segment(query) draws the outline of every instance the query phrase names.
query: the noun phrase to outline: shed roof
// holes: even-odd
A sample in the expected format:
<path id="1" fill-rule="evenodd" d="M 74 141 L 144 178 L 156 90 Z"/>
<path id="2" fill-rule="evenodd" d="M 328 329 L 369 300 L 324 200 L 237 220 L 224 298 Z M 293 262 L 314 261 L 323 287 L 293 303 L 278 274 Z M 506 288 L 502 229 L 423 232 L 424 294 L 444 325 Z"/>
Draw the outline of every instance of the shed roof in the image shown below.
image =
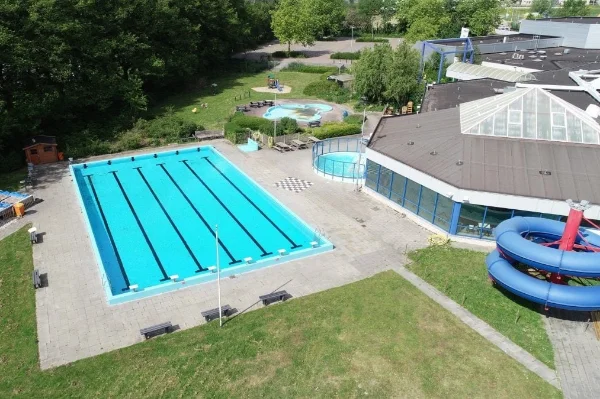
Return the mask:
<path id="1" fill-rule="evenodd" d="M 34 146 L 43 144 L 44 145 L 57 145 L 55 136 L 39 135 L 30 138 L 26 141 L 24 145 L 24 149 L 26 149 Z"/>

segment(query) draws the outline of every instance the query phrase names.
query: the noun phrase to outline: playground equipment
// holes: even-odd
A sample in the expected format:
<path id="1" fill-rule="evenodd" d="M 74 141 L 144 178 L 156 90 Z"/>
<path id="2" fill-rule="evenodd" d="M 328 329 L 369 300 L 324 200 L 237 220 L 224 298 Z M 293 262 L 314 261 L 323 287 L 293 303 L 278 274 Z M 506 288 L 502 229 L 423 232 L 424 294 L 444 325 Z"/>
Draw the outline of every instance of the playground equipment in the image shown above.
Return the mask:
<path id="1" fill-rule="evenodd" d="M 269 74 L 267 78 L 267 87 L 270 89 L 274 89 L 278 88 L 279 84 L 279 80 L 275 78 L 275 75 L 271 74 Z"/>
<path id="2" fill-rule="evenodd" d="M 581 311 L 591 311 L 600 310 L 600 285 L 593 286 L 568 286 L 569 281 L 580 278 L 595 279 L 600 278 L 600 235 L 580 226 L 583 219 L 596 229 L 600 228 L 584 217 L 583 212 L 590 207 L 588 201 L 583 201 L 579 204 L 567 199 L 571 209 L 566 223 L 547 219 L 531 217 L 515 217 L 499 224 L 494 231 L 497 249 L 487 256 L 486 262 L 490 278 L 502 287 L 520 297 L 544 305 L 546 310 L 550 307 Z"/>

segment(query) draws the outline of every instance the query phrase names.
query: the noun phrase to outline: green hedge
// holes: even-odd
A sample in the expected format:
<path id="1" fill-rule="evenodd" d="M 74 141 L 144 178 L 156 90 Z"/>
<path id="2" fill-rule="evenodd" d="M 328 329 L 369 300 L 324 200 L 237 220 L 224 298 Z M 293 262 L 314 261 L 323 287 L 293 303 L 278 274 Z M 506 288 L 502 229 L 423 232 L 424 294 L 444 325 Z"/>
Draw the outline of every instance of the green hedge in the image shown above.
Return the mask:
<path id="1" fill-rule="evenodd" d="M 230 121 L 225 124 L 224 129 L 224 135 L 227 140 L 234 144 L 240 144 L 244 142 L 246 138 L 247 133 L 247 129 L 238 125 L 234 122 Z"/>
<path id="2" fill-rule="evenodd" d="M 288 53 L 287 51 L 276 51 L 272 53 L 272 57 L 275 58 L 306 58 L 305 54 L 299 51 L 292 51 Z"/>
<path id="3" fill-rule="evenodd" d="M 312 129 L 312 135 L 320 139 L 324 139 L 343 136 L 353 135 L 361 133 L 361 127 L 360 125 L 344 123 L 345 122 L 332 122 L 326 123 L 321 127 Z"/>
<path id="4" fill-rule="evenodd" d="M 332 59 L 349 60 L 358 60 L 360 57 L 361 52 L 337 52 L 330 55 L 331 60 Z"/>
<path id="5" fill-rule="evenodd" d="M 372 42 L 381 43 L 388 42 L 388 39 L 384 38 L 380 38 L 378 37 L 374 38 L 366 37 L 360 37 L 355 40 L 357 42 Z"/>
<path id="6" fill-rule="evenodd" d="M 261 126 L 263 125 L 266 120 L 260 117 L 247 115 L 241 112 L 237 112 L 229 119 L 236 124 L 241 127 L 250 129 L 256 131 L 260 130 Z"/>
<path id="7" fill-rule="evenodd" d="M 281 69 L 281 71 L 290 72 L 317 73 L 315 74 L 326 74 L 328 75 L 337 72 L 338 68 L 336 67 L 321 66 L 315 65 L 307 65 L 302 63 L 296 62 L 292 62 L 285 67 Z"/>
<path id="8" fill-rule="evenodd" d="M 348 89 L 342 88 L 335 82 L 326 80 L 320 80 L 318 81 L 309 83 L 303 91 L 304 95 L 317 97 L 326 101 L 338 103 L 342 104 L 348 102 L 351 97 L 351 93 Z"/>
<path id="9" fill-rule="evenodd" d="M 362 125 L 363 121 L 363 115 L 361 114 L 353 114 L 344 118 L 344 122 L 348 124 L 361 125 Z M 366 116 L 364 119 L 366 120 Z"/>

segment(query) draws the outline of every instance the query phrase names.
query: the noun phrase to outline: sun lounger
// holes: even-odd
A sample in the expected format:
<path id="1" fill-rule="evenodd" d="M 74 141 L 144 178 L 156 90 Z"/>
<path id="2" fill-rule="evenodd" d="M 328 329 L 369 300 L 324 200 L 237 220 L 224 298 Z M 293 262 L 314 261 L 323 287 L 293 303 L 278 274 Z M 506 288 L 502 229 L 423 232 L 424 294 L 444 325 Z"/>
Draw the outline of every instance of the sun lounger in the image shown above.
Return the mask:
<path id="1" fill-rule="evenodd" d="M 322 126 L 321 125 L 321 123 L 318 119 L 317 121 L 312 121 L 307 124 L 309 128 L 318 127 Z"/>
<path id="2" fill-rule="evenodd" d="M 279 142 L 278 142 L 273 145 L 273 148 L 281 152 L 293 151 L 295 149 L 285 143 Z"/>
<path id="3" fill-rule="evenodd" d="M 241 106 L 236 106 L 236 111 L 241 112 L 248 112 L 249 110 L 249 108 L 245 105 Z"/>
<path id="4" fill-rule="evenodd" d="M 308 141 L 308 142 L 312 143 L 316 143 L 321 141 L 321 140 L 313 136 L 309 136 L 307 137 Z"/>
<path id="5" fill-rule="evenodd" d="M 291 146 L 296 148 L 299 149 L 304 149 L 308 148 L 306 143 L 300 140 L 294 139 L 296 140 L 291 140 Z"/>
<path id="6" fill-rule="evenodd" d="M 266 106 L 274 106 L 274 101 L 270 100 L 265 100 L 263 101 Z"/>

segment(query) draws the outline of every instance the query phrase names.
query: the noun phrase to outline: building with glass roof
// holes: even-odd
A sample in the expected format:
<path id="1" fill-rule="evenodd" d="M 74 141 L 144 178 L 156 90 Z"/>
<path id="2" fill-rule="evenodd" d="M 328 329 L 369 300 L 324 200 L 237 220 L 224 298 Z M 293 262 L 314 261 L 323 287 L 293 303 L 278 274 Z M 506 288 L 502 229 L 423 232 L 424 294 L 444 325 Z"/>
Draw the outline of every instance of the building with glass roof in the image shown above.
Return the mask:
<path id="1" fill-rule="evenodd" d="M 565 199 L 587 200 L 594 204 L 585 214 L 591 219 L 600 219 L 600 122 L 598 94 L 600 71 L 583 71 L 578 74 L 584 80 L 568 88 L 549 85 L 537 86 L 532 82 L 524 87 L 506 87 L 495 95 L 459 104 L 450 108 L 419 114 L 382 118 L 370 139 L 366 152 L 367 161 L 365 191 L 389 205 L 417 218 L 430 229 L 453 235 L 492 240 L 492 229 L 504 220 L 517 215 L 564 219 L 570 210 Z M 578 106 L 557 95 L 561 90 L 578 94 Z M 582 110 L 580 95 L 589 104 Z"/>

